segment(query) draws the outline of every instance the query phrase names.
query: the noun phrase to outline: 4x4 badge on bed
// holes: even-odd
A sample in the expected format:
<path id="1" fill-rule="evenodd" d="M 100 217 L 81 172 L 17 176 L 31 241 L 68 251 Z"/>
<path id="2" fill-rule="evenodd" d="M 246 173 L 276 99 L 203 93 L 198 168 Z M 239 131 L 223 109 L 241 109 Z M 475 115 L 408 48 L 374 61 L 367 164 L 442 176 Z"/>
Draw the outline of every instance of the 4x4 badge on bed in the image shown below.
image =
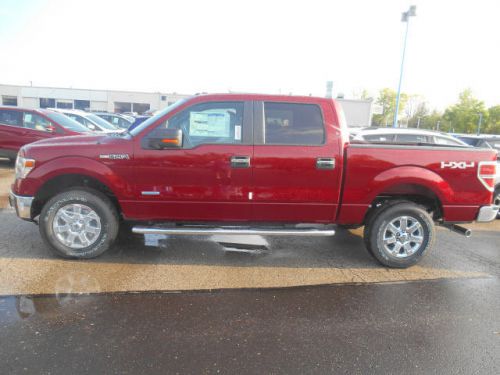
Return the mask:
<path id="1" fill-rule="evenodd" d="M 472 168 L 476 165 L 475 164 L 474 162 L 458 161 L 451 161 L 447 162 L 441 161 L 441 169 L 449 168 L 452 169 L 461 169 Z"/>

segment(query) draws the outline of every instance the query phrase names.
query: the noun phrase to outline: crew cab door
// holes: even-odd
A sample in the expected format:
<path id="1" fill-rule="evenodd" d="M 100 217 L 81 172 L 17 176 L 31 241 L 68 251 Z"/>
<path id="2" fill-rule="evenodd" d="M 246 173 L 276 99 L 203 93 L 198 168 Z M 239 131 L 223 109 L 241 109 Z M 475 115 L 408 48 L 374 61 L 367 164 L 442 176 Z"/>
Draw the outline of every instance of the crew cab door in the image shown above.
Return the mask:
<path id="1" fill-rule="evenodd" d="M 246 221 L 252 218 L 250 195 L 252 184 L 252 176 L 251 161 L 253 156 L 252 133 L 252 103 L 243 101 L 205 101 L 192 104 L 171 115 L 167 114 L 165 119 L 135 143 L 136 177 L 136 200 L 132 216 L 138 218 L 180 221 Z M 153 137 L 157 128 L 177 129 L 182 131 L 183 143 L 181 148 L 148 149 L 147 143 L 148 137 Z"/>
<path id="2" fill-rule="evenodd" d="M 255 141 L 253 163 L 253 183 L 254 221 L 304 222 L 333 222 L 339 201 L 341 173 L 340 131 L 335 126 L 335 118 L 332 106 L 315 104 L 290 98 L 298 102 L 255 102 L 254 127 Z"/>

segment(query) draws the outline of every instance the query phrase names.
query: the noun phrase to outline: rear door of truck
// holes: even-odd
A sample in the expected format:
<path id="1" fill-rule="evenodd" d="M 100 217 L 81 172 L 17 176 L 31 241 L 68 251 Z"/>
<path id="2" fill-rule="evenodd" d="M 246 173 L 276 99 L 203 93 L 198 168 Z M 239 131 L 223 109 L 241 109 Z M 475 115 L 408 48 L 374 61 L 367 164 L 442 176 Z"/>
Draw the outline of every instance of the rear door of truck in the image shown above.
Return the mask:
<path id="1" fill-rule="evenodd" d="M 298 222 L 317 222 L 328 223 L 334 220 L 338 204 L 341 181 L 340 133 L 333 107 L 328 101 L 316 102 L 312 100 L 290 97 L 289 101 L 277 100 L 254 101 L 254 154 L 252 162 L 253 172 L 253 217 L 255 221 Z"/>

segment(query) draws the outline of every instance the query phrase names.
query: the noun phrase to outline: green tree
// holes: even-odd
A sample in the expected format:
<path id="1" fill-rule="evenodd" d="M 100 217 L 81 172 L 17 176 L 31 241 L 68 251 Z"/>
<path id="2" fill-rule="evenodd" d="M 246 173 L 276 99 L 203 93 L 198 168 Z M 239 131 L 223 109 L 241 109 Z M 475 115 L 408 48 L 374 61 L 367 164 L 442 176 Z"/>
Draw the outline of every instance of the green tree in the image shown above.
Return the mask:
<path id="1" fill-rule="evenodd" d="M 373 124 L 377 126 L 386 126 L 392 124 L 396 105 L 396 98 L 397 92 L 389 88 L 385 88 L 380 90 L 376 103 L 381 106 L 382 110 L 382 114 L 377 114 L 373 116 Z M 406 104 L 408 100 L 408 95 L 404 93 L 401 93 L 400 98 L 400 103 L 399 107 L 398 116 L 404 111 Z"/>
<path id="2" fill-rule="evenodd" d="M 459 102 L 446 109 L 443 117 L 445 121 L 448 121 L 455 130 L 455 132 L 462 133 L 476 133 L 479 119 L 479 114 L 482 114 L 483 118 L 482 117 L 483 130 L 489 130 L 486 126 L 488 123 L 488 112 L 485 108 L 484 103 L 473 97 L 471 89 L 466 89 L 459 94 Z"/>
<path id="3" fill-rule="evenodd" d="M 500 105 L 495 105 L 497 106 L 490 107 L 488 110 L 488 120 L 486 126 L 486 130 L 488 133 L 495 134 L 500 134 Z"/>

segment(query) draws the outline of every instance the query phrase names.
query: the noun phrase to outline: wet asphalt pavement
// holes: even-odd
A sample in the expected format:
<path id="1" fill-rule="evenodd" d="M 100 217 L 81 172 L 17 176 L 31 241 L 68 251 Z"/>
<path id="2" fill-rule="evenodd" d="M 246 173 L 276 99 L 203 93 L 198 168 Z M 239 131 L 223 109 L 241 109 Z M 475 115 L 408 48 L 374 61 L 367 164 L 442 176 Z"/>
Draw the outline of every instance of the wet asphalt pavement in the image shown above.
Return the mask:
<path id="1" fill-rule="evenodd" d="M 440 229 L 435 250 L 423 260 L 421 266 L 403 271 L 401 281 L 393 283 L 378 283 L 378 274 L 392 272 L 377 265 L 363 248 L 359 231 L 340 231 L 334 239 L 260 239 L 259 243 L 267 243 L 268 250 L 257 254 L 228 252 L 218 243 L 208 238 L 190 238 L 146 239 L 124 233 L 113 250 L 99 259 L 83 262 L 69 262 L 54 258 L 40 240 L 36 226 L 16 220 L 12 211 L 0 211 L 0 262 L 6 262 L 0 272 L 1 287 L 13 290 L 0 299 L 0 373 L 66 374 L 113 373 L 119 374 L 160 373 L 197 374 L 201 373 L 276 374 L 331 373 L 428 374 L 459 373 L 491 374 L 500 373 L 500 260 L 498 221 L 493 227 L 476 225 L 474 236 L 470 240 Z M 251 288 L 255 280 L 237 280 L 241 273 L 230 276 L 233 270 L 250 270 L 257 268 L 281 281 L 284 270 L 308 271 L 297 280 L 305 285 L 325 267 L 348 275 L 351 271 L 358 279 L 332 279 L 332 285 L 279 288 Z M 174 292 L 147 292 L 156 279 L 200 279 L 199 266 L 212 267 L 212 276 L 205 279 L 211 286 L 223 273 L 224 281 L 236 287 L 243 281 L 248 288 Z M 108 292 L 106 285 L 110 277 L 112 286 L 125 280 L 140 279 L 129 288 L 143 287 L 141 292 Z M 22 287 L 29 291 L 46 284 L 52 294 L 18 293 L 16 280 L 24 280 Z M 113 274 L 90 274 L 91 267 L 119 267 Z M 51 275 L 62 270 L 70 275 L 67 280 L 50 283 Z M 138 277 L 136 267 L 141 267 L 155 278 Z M 430 269 L 436 270 L 435 280 L 422 281 Z M 35 276 L 43 262 L 52 262 L 42 275 Z M 180 274 L 170 273 L 172 267 L 189 267 Z M 78 270 L 80 279 L 75 281 L 73 270 Z M 404 279 L 413 273 L 412 282 Z"/>

